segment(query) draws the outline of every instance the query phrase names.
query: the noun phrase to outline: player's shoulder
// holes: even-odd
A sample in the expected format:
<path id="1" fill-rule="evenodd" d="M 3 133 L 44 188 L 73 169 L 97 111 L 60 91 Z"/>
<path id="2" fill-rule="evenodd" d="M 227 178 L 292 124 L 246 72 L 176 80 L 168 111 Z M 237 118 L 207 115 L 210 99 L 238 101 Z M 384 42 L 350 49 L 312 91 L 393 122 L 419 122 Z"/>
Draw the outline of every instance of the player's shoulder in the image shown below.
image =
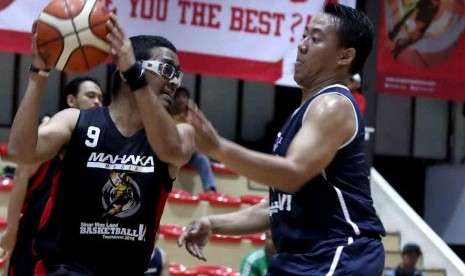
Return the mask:
<path id="1" fill-rule="evenodd" d="M 81 111 L 79 109 L 73 108 L 68 108 L 64 109 L 55 114 L 52 118 L 53 121 L 53 119 L 66 120 L 77 120 L 79 116 Z"/>
<path id="2" fill-rule="evenodd" d="M 336 93 L 327 93 L 316 96 L 312 103 L 308 108 L 309 112 L 315 113 L 326 117 L 328 116 L 332 117 L 336 115 L 340 115 L 345 116 L 344 113 L 352 112 L 353 108 L 353 104 L 348 97 L 342 94 Z"/>

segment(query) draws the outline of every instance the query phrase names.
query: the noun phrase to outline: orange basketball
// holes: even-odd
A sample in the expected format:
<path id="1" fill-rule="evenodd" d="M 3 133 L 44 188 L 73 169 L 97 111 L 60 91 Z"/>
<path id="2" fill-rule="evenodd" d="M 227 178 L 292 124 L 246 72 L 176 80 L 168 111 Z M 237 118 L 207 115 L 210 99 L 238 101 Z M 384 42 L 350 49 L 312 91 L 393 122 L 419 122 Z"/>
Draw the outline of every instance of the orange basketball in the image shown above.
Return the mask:
<path id="1" fill-rule="evenodd" d="M 106 23 L 109 19 L 110 13 L 101 0 L 52 0 L 44 9 L 39 16 L 36 27 L 38 48 L 41 55 L 48 66 L 54 66 L 58 69 L 70 73 L 82 72 L 93 68 L 105 61 L 110 51 L 110 46 L 105 38 L 108 33 Z"/>

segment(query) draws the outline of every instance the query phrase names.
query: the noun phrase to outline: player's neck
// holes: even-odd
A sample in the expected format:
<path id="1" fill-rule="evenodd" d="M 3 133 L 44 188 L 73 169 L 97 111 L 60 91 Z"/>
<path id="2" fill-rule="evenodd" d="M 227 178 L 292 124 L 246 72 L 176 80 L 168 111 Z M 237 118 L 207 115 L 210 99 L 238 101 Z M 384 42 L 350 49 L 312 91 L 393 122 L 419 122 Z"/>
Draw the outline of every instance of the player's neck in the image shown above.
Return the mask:
<path id="1" fill-rule="evenodd" d="M 305 103 L 307 100 L 326 87 L 332 85 L 336 84 L 340 84 L 345 85 L 344 79 L 345 78 L 338 75 L 335 75 L 330 77 L 317 79 L 310 84 L 308 88 L 302 88 L 302 100 L 301 104 Z"/>
<path id="2" fill-rule="evenodd" d="M 111 119 L 122 135 L 130 137 L 144 127 L 134 97 L 129 97 L 121 93 L 118 97 L 116 97 L 109 107 L 109 111 Z"/>

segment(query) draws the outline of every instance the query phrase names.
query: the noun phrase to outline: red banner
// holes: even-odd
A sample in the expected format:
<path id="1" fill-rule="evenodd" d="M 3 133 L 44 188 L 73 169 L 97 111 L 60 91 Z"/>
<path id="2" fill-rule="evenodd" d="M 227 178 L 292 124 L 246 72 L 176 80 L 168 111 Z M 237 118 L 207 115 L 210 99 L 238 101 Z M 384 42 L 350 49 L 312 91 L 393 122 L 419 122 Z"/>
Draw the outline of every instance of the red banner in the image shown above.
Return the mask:
<path id="1" fill-rule="evenodd" d="M 378 46 L 378 67 L 377 88 L 379 92 L 438 98 L 460 101 L 465 101 L 465 0 L 382 0 Z"/>
<path id="2" fill-rule="evenodd" d="M 355 7 L 356 0 L 289 0 L 273 1 L 251 0 L 112 0 L 101 0 L 115 14 L 128 35 L 148 34 L 164 36 L 174 43 L 179 51 L 180 60 L 184 72 L 275 83 L 280 85 L 297 86 L 293 78 L 295 60 L 300 36 L 310 20 L 320 13 L 325 2 L 335 2 Z M 33 22 L 50 0 L 0 0 L 0 50 L 18 53 L 30 53 L 30 30 Z M 67 33 L 71 18 L 64 19 L 54 18 L 62 23 L 49 26 L 59 32 L 65 32 L 68 43 L 78 40 L 76 33 Z M 87 3 L 93 3 L 98 0 L 87 0 Z"/>

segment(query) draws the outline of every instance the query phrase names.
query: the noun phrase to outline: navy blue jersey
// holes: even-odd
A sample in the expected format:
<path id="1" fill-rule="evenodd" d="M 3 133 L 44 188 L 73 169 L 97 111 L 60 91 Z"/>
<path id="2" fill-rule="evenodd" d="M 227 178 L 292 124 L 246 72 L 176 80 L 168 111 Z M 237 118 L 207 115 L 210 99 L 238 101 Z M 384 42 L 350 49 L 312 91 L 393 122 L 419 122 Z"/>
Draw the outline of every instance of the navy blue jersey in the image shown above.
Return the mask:
<path id="1" fill-rule="evenodd" d="M 172 190 L 172 181 L 169 175 L 168 165 L 158 159 L 148 142 L 145 131 L 141 130 L 129 138 L 122 136 L 110 117 L 108 108 L 98 108 L 81 111 L 63 160 L 60 180 L 56 186 L 52 187 L 50 212 L 44 215 L 45 223 L 37 237 L 36 248 L 46 267 L 50 264 L 74 263 L 97 275 L 142 275 L 146 270 L 153 248 L 155 236 L 168 193 Z"/>
<path id="2" fill-rule="evenodd" d="M 361 113 L 356 102 L 347 88 L 341 85 L 332 85 L 315 94 L 290 116 L 278 134 L 273 150 L 274 155 L 285 156 L 292 141 L 301 127 L 309 106 L 315 98 L 321 95 L 334 93 L 349 99 L 353 106 L 356 119 L 356 130 L 351 140 L 340 148 L 328 167 L 317 176 L 311 179 L 295 194 L 291 194 L 270 188 L 270 212 L 273 236 L 273 240 L 279 253 L 300 253 L 312 251 L 319 241 L 340 238 L 363 236 L 380 238 L 385 232 L 382 224 L 375 212 L 370 190 L 369 167 L 365 159 L 364 146 L 364 125 Z"/>
<path id="3" fill-rule="evenodd" d="M 61 161 L 58 156 L 52 160 L 42 163 L 35 174 L 29 179 L 27 191 L 22 210 L 22 217 L 20 218 L 17 236 L 17 240 L 9 262 L 9 274 L 14 275 L 34 275 L 34 269 L 38 259 L 33 250 L 33 242 L 39 227 L 41 216 L 47 202 L 53 182 L 57 182 L 60 174 L 59 169 Z"/>

